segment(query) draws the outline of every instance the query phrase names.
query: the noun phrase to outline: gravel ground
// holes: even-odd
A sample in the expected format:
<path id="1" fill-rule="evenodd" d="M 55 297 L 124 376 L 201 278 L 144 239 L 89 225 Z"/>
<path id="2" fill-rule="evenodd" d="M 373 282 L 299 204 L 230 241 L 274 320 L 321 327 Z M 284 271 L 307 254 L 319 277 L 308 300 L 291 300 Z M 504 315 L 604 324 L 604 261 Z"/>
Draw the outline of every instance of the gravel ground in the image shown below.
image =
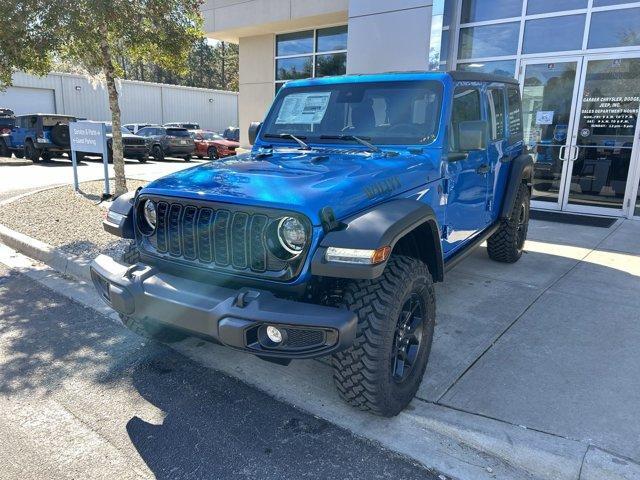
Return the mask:
<path id="1" fill-rule="evenodd" d="M 106 210 L 104 204 L 99 204 L 103 188 L 103 181 L 93 181 L 80 184 L 82 194 L 76 194 L 71 186 L 58 187 L 27 196 L 9 204 L 0 207 L 0 224 L 54 246 L 59 247 L 67 253 L 91 259 L 101 253 L 105 253 L 115 257 L 119 256 L 128 241 L 117 238 L 103 230 L 102 221 Z M 146 185 L 146 181 L 127 179 L 127 185 L 130 190 L 134 190 L 140 186 Z"/>

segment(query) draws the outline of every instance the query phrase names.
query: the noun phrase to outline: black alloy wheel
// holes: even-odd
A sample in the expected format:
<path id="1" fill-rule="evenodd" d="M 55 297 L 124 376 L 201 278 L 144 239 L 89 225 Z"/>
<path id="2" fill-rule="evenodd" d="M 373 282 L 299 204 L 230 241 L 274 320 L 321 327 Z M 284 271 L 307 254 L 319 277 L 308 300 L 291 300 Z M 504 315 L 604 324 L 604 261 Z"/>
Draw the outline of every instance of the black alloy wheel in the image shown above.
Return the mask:
<path id="1" fill-rule="evenodd" d="M 398 383 L 404 382 L 410 375 L 415 365 L 422 344 L 423 336 L 423 324 L 426 310 L 424 305 L 423 294 L 419 292 L 412 292 L 410 296 L 404 304 L 397 322 L 396 327 L 392 355 L 392 372 L 393 380 Z"/>

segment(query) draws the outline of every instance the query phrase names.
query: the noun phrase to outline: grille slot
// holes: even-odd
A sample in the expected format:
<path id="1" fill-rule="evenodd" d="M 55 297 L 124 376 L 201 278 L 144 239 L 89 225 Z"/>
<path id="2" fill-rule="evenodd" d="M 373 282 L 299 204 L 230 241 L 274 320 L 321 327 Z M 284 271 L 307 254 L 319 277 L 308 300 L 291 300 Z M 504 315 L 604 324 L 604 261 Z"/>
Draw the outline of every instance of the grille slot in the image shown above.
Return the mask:
<path id="1" fill-rule="evenodd" d="M 172 204 L 169 210 L 168 223 L 168 235 L 169 253 L 174 256 L 180 256 L 182 252 L 180 234 L 181 234 L 180 221 L 182 206 L 178 204 Z"/>
<path id="2" fill-rule="evenodd" d="M 197 209 L 193 206 L 188 206 L 184 208 L 182 220 L 182 230 L 183 252 L 184 257 L 189 260 L 194 260 L 197 258 L 196 247 L 196 225 L 195 225 L 197 214 Z"/>
<path id="3" fill-rule="evenodd" d="M 228 228 L 229 224 L 230 212 L 223 210 L 219 210 L 216 214 L 213 228 L 214 234 L 215 263 L 224 266 L 229 264 Z"/>
<path id="4" fill-rule="evenodd" d="M 297 329 L 289 328 L 285 330 L 287 334 L 286 347 L 293 348 L 308 348 L 314 346 L 320 345 L 324 343 L 324 333 L 319 330 Z"/>
<path id="5" fill-rule="evenodd" d="M 200 210 L 197 223 L 197 234 L 199 259 L 204 262 L 209 263 L 213 261 L 213 244 L 212 221 L 214 214 L 213 209 L 205 208 Z"/>
<path id="6" fill-rule="evenodd" d="M 166 202 L 159 202 L 157 205 L 157 226 L 156 230 L 157 248 L 159 252 L 164 253 L 168 252 L 166 226 L 167 228 L 167 217 L 169 206 Z"/>

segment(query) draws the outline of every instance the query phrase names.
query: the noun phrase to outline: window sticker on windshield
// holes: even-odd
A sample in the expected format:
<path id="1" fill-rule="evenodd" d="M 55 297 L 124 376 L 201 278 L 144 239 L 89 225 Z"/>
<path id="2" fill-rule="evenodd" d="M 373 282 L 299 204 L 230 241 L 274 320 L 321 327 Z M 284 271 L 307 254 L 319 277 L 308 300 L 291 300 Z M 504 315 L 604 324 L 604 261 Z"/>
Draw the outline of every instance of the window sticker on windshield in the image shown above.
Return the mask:
<path id="1" fill-rule="evenodd" d="M 276 120 L 275 124 L 318 124 L 322 121 L 327 109 L 331 92 L 319 92 L 315 93 L 307 93 L 291 94 L 285 97 Z"/>

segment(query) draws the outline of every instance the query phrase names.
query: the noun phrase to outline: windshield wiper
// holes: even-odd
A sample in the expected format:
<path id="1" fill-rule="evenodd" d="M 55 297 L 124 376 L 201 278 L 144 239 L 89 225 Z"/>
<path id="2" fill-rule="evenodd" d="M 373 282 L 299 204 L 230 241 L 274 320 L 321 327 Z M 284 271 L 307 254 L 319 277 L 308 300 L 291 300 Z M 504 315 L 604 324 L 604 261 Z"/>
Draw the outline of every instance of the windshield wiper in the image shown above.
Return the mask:
<path id="1" fill-rule="evenodd" d="M 267 133 L 262 136 L 265 138 L 283 138 L 281 139 L 289 138 L 293 140 L 299 144 L 302 150 L 311 150 L 310 146 L 301 139 L 306 139 L 306 137 L 298 137 L 290 133 L 272 134 Z"/>
<path id="2" fill-rule="evenodd" d="M 332 140 L 355 141 L 368 148 L 370 152 L 379 153 L 383 151 L 380 148 L 372 144 L 363 138 L 352 135 L 321 135 L 320 139 Z"/>

